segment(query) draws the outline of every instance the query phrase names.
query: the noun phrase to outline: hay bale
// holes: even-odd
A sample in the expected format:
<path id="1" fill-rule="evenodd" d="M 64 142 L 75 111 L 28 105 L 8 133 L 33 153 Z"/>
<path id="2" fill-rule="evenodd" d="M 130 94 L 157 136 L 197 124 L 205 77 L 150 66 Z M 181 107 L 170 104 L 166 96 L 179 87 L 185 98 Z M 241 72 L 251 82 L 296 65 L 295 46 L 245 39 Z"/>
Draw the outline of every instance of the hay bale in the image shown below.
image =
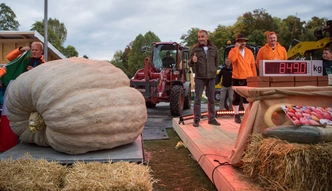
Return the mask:
<path id="1" fill-rule="evenodd" d="M 332 143 L 324 142 L 316 144 L 307 144 L 289 143 L 289 142 L 274 138 L 264 138 L 259 134 L 253 135 L 243 158 L 243 173 L 251 178 L 266 190 L 332 190 Z"/>
<path id="2" fill-rule="evenodd" d="M 80 162 L 76 162 L 71 166 L 64 166 L 57 162 L 49 162 L 44 159 L 34 159 L 28 154 L 18 159 L 14 160 L 12 158 L 0 161 L 0 191 L 6 191 L 29 190 L 67 191 L 90 190 L 137 191 L 151 191 L 153 184 L 157 182 L 150 175 L 150 168 L 141 164 L 125 162 L 120 161 L 115 163 L 107 162 L 109 163 L 92 162 L 88 163 Z"/>
<path id="3" fill-rule="evenodd" d="M 65 178 L 65 186 L 63 191 L 90 190 L 103 190 L 126 191 L 148 191 L 152 190 L 152 186 L 156 181 L 151 178 L 150 173 L 150 168 L 146 166 L 140 164 L 124 162 L 120 162 L 112 163 L 111 162 L 107 163 L 92 162 L 88 163 L 80 162 L 75 162 L 69 171 Z"/>
<path id="4" fill-rule="evenodd" d="M 0 190 L 5 191 L 30 190 L 44 190 L 55 191 L 62 187 L 63 181 L 63 177 L 67 171 L 66 167 L 56 162 L 49 162 L 44 159 L 34 160 L 28 153 L 26 155 L 16 160 L 10 159 L 0 161 Z"/>

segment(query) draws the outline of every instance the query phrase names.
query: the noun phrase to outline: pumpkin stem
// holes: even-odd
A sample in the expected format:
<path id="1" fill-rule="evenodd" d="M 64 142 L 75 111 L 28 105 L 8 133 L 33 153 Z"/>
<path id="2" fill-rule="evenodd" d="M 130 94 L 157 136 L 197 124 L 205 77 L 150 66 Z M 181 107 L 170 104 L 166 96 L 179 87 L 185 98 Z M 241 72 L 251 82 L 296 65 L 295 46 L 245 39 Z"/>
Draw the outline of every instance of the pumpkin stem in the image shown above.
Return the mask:
<path id="1" fill-rule="evenodd" d="M 36 133 L 38 130 L 43 128 L 47 126 L 46 125 L 42 116 L 37 112 L 32 112 L 31 114 L 30 112 L 29 123 L 29 129 L 30 129 L 32 133 Z"/>

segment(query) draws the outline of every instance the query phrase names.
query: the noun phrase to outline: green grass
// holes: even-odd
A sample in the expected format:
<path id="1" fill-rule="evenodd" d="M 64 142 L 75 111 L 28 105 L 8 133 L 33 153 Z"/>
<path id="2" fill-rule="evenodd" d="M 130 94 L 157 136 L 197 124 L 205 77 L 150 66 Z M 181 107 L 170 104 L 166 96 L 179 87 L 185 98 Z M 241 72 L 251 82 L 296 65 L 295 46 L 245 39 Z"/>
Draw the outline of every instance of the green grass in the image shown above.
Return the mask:
<path id="1" fill-rule="evenodd" d="M 217 190 L 195 159 L 193 159 L 188 149 L 183 147 L 175 149 L 176 144 L 181 140 L 175 131 L 171 128 L 166 130 L 170 139 L 164 140 L 150 140 L 144 141 L 144 148 L 146 159 L 146 163 L 151 167 L 152 171 L 152 175 L 154 179 L 158 179 L 160 181 L 154 185 L 154 190 L 159 191 L 215 191 Z"/>

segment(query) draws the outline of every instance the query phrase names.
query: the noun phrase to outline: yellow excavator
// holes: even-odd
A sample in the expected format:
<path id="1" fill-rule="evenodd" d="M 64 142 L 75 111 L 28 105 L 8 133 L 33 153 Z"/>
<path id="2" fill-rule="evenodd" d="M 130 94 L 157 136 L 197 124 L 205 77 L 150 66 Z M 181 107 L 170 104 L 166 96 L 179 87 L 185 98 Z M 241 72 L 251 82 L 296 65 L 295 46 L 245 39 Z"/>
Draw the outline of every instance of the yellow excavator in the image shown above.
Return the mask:
<path id="1" fill-rule="evenodd" d="M 332 41 L 332 20 L 327 20 L 326 25 L 316 29 L 314 32 L 315 37 L 316 35 L 317 41 L 304 41 L 302 42 L 298 40 L 294 39 L 291 44 L 287 53 L 288 59 L 289 60 L 303 60 L 308 59 L 312 60 L 312 56 L 314 52 L 314 51 L 323 49 L 324 48 L 330 46 L 330 45 Z"/>

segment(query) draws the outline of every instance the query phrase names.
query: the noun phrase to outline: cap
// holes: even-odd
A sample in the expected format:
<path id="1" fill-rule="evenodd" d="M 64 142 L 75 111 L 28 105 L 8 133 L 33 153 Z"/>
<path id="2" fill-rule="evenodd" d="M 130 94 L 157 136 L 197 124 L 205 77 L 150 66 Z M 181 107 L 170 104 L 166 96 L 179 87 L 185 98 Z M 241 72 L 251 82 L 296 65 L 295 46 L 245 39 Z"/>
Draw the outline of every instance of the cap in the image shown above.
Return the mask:
<path id="1" fill-rule="evenodd" d="M 243 40 L 248 41 L 248 39 L 242 34 L 238 34 L 236 37 L 236 41 Z"/>

